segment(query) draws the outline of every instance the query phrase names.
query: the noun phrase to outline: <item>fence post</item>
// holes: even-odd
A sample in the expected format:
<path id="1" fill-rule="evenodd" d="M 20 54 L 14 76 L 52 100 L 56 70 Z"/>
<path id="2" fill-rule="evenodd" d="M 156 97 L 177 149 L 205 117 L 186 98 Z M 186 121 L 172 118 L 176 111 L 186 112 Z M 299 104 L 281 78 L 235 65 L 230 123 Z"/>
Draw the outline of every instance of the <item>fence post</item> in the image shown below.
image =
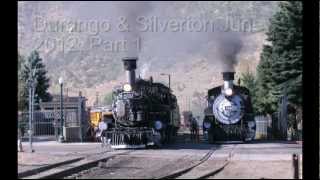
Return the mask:
<path id="1" fill-rule="evenodd" d="M 57 142 L 59 138 L 57 137 L 59 136 L 58 133 L 59 135 L 58 130 L 58 126 L 57 128 L 58 123 L 58 119 L 56 117 L 56 108 L 54 108 L 53 111 L 53 115 L 54 119 L 53 120 L 54 128 L 54 132 L 56 140 Z"/>
<path id="2" fill-rule="evenodd" d="M 31 83 L 30 82 L 29 80 L 30 85 L 29 83 L 29 132 L 28 130 L 29 134 L 29 138 L 30 152 L 33 153 L 34 151 L 32 145 L 32 134 L 33 132 L 32 121 L 33 115 L 32 117 L 33 109 L 33 88 Z"/>
<path id="3" fill-rule="evenodd" d="M 81 100 L 81 96 L 79 97 L 78 108 L 78 114 L 79 128 L 79 133 L 80 141 L 83 142 L 82 133 L 82 111 L 81 107 L 82 109 L 81 102 L 82 104 Z"/>
<path id="4" fill-rule="evenodd" d="M 302 179 L 303 171 L 303 165 L 302 167 L 303 159 L 302 160 L 303 157 L 301 153 L 299 156 L 299 179 Z"/>
<path id="5" fill-rule="evenodd" d="M 299 179 L 299 161 L 298 156 L 297 154 L 293 154 L 292 163 L 293 161 L 293 178 L 295 179 Z"/>
<path id="6" fill-rule="evenodd" d="M 22 122 L 18 120 L 18 152 L 23 152 L 22 143 L 22 136 L 21 127 L 22 125 L 21 124 Z"/>

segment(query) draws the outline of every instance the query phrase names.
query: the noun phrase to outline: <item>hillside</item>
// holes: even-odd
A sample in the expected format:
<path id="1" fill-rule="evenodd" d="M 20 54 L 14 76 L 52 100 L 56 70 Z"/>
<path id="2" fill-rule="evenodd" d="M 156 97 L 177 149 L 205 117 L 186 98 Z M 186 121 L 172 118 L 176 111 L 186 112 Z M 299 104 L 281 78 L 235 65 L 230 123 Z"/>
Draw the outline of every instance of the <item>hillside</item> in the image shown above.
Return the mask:
<path id="1" fill-rule="evenodd" d="M 101 32 L 107 29 L 104 25 L 109 23 L 113 25 L 118 23 L 117 18 L 121 15 L 142 15 L 148 17 L 158 17 L 160 24 L 163 20 L 174 19 L 180 20 L 187 17 L 222 20 L 226 22 L 231 19 L 235 28 L 241 31 L 247 22 L 252 25 L 250 32 L 239 33 L 242 44 L 239 53 L 234 54 L 235 59 L 232 65 L 236 72 L 236 77 L 242 72 L 248 70 L 255 72 L 262 46 L 265 41 L 265 31 L 268 25 L 268 20 L 277 9 L 277 2 L 173 2 L 169 3 L 150 2 L 143 10 L 144 6 L 124 7 L 111 2 L 18 2 L 18 51 L 26 57 L 33 49 L 38 49 L 46 65 L 51 82 L 50 93 L 58 93 L 58 79 L 61 75 L 65 80 L 69 95 L 77 94 L 80 89 L 88 99 L 88 104 L 92 105 L 98 91 L 102 102 L 103 97 L 110 92 L 113 86 L 125 80 L 121 59 L 125 54 L 120 51 L 109 51 L 107 47 L 109 40 L 115 42 L 125 35 L 115 31 Z M 172 81 L 171 86 L 178 99 L 181 110 L 191 109 L 199 114 L 205 105 L 204 97 L 207 89 L 221 84 L 222 80 L 221 74 L 224 64 L 219 53 L 215 48 L 220 34 L 185 32 L 180 33 L 170 32 L 147 32 L 139 34 L 142 43 L 139 55 L 137 74 L 147 78 L 152 75 L 155 81 L 167 83 L 167 78 L 159 73 L 168 73 L 172 75 Z M 80 30 L 75 26 L 67 26 L 67 23 L 82 24 L 85 29 Z M 123 12 L 116 8 L 122 7 Z M 96 31 L 99 26 L 101 31 Z M 96 40 L 96 45 L 92 42 Z"/>

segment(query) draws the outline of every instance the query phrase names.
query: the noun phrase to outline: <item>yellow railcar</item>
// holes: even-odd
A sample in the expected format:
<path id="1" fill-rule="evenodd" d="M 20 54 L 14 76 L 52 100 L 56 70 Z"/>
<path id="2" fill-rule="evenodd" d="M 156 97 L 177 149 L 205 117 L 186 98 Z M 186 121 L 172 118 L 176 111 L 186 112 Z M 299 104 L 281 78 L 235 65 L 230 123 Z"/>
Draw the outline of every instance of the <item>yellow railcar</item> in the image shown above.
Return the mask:
<path id="1" fill-rule="evenodd" d="M 90 125 L 88 129 L 87 136 L 88 134 L 88 139 L 90 139 L 90 141 L 99 141 L 96 137 L 97 129 L 99 124 L 100 118 L 103 122 L 104 121 L 109 124 L 110 123 L 113 121 L 113 115 L 111 110 L 107 108 L 101 107 L 99 108 L 95 108 L 90 110 L 89 123 Z"/>
<path id="2" fill-rule="evenodd" d="M 104 108 L 95 108 L 97 109 L 92 109 L 90 112 L 90 124 L 92 128 L 98 127 L 99 121 L 100 119 L 104 121 L 108 121 L 113 120 L 113 115 L 111 110 Z"/>
<path id="3" fill-rule="evenodd" d="M 91 111 L 90 112 L 90 123 L 93 128 L 98 127 L 99 120 L 102 119 L 102 114 L 101 110 L 93 110 Z"/>

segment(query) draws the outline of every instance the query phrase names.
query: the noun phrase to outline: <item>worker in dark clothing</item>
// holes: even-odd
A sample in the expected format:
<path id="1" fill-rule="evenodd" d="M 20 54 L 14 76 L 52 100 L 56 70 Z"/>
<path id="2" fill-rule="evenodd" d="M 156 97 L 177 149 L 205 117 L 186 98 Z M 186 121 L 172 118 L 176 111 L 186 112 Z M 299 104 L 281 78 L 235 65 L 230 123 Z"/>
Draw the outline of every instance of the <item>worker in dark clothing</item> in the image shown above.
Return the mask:
<path id="1" fill-rule="evenodd" d="M 191 131 L 191 140 L 194 142 L 199 142 L 199 127 L 197 121 L 194 117 L 191 116 L 190 120 L 191 119 L 190 129 Z"/>

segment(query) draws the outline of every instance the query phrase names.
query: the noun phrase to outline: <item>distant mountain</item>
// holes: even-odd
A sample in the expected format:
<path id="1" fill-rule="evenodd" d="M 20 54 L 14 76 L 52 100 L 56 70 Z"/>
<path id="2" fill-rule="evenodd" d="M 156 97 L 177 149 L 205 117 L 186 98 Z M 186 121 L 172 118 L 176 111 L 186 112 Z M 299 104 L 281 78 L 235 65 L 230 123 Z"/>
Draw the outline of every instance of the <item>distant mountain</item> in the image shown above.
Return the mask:
<path id="1" fill-rule="evenodd" d="M 245 2 L 225 2 L 148 2 L 148 6 L 140 12 L 133 11 L 129 13 L 126 10 L 132 6 L 123 6 L 113 2 L 18 2 L 18 45 L 20 54 L 27 56 L 33 49 L 38 49 L 46 65 L 51 82 L 50 92 L 58 93 L 58 79 L 61 75 L 65 80 L 69 95 L 77 94 L 80 89 L 88 99 L 88 105 L 92 104 L 96 98 L 96 92 L 100 93 L 100 102 L 104 96 L 110 92 L 113 86 L 121 82 L 125 81 L 124 72 L 121 60 L 125 53 L 121 51 L 121 39 L 125 37 L 125 33 L 119 33 L 115 28 L 121 15 L 135 16 L 137 12 L 149 21 L 150 29 L 146 32 L 139 34 L 141 45 L 138 64 L 137 75 L 146 78 L 152 76 L 155 81 L 167 83 L 167 78 L 159 73 L 170 73 L 172 77 L 171 87 L 177 96 L 181 111 L 190 108 L 200 115 L 205 104 L 204 98 L 207 89 L 222 83 L 222 70 L 220 57 L 215 50 L 216 40 L 219 35 L 211 32 L 201 33 L 184 31 L 180 33 L 174 32 L 161 32 L 158 27 L 159 32 L 151 32 L 151 23 L 158 26 L 173 19 L 180 24 L 187 18 L 186 22 L 199 19 L 216 20 L 217 24 L 226 23 L 241 31 L 249 28 L 250 32 L 241 33 L 242 46 L 236 57 L 236 78 L 240 73 L 248 70 L 254 72 L 259 61 L 259 57 L 265 38 L 265 31 L 268 26 L 268 19 L 278 10 L 277 2 L 262 1 L 258 2 L 249 1 Z M 136 8 L 140 8 L 144 6 L 139 4 Z M 108 25 L 111 25 L 111 30 L 108 30 Z"/>

